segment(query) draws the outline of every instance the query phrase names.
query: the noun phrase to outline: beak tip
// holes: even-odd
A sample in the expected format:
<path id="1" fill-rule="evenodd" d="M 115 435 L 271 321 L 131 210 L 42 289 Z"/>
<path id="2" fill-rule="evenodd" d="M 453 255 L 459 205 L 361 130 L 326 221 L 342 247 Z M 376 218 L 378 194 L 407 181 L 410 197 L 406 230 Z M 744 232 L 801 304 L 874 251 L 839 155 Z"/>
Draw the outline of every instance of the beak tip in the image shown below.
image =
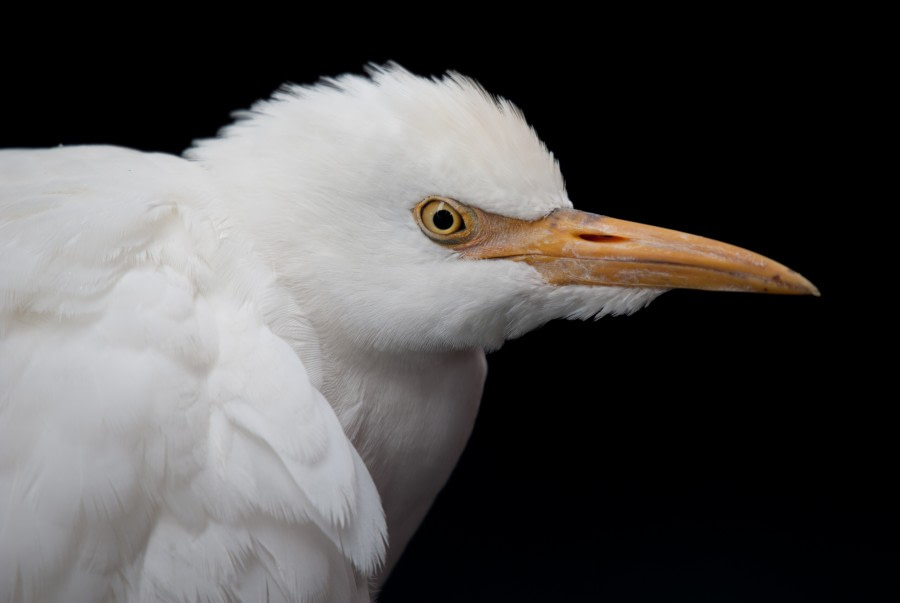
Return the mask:
<path id="1" fill-rule="evenodd" d="M 818 288 L 810 281 L 798 273 L 794 273 L 798 288 L 798 293 L 802 295 L 811 295 L 815 297 L 821 297 L 821 294 Z"/>

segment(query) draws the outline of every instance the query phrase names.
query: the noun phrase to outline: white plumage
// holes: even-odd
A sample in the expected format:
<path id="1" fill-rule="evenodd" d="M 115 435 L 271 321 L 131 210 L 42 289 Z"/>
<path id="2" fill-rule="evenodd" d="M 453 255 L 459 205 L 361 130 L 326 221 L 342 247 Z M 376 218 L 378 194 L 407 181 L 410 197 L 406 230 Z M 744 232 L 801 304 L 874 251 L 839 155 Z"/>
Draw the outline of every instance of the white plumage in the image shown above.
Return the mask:
<path id="1" fill-rule="evenodd" d="M 112 148 L 75 148 L 3 154 L 3 246 L 0 438 L 0 593 L 15 600 L 260 600 L 278 593 L 330 593 L 334 600 L 353 600 L 350 588 L 378 566 L 384 549 L 384 523 L 372 481 L 323 396 L 316 390 L 294 349 L 310 344 L 309 327 L 290 315 L 297 306 L 275 289 L 272 272 L 243 254 L 242 243 L 223 234 L 209 205 L 215 199 L 197 166 L 176 158 Z M 255 578 L 269 572 L 272 580 Z"/>
<path id="2" fill-rule="evenodd" d="M 0 151 L 0 601 L 367 601 L 392 566 L 457 461 L 474 422 L 485 374 L 484 351 L 556 317 L 584 318 L 639 309 L 666 288 L 655 281 L 644 288 L 556 283 L 521 257 L 473 262 L 462 250 L 426 237 L 412 214 L 421 200 L 437 194 L 526 224 L 570 206 L 557 165 L 517 110 L 458 75 L 430 81 L 393 66 L 308 87 L 290 87 L 244 114 L 217 139 L 200 142 L 182 158 L 109 147 Z"/>

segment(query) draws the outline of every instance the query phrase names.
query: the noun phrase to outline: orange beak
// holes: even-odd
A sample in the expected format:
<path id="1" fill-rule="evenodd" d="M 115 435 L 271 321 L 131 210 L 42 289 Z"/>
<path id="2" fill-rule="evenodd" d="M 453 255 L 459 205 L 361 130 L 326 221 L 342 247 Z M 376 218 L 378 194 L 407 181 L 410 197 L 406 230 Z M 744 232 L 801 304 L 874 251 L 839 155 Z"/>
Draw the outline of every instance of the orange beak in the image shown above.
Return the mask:
<path id="1" fill-rule="evenodd" d="M 557 285 L 593 285 L 668 289 L 675 288 L 805 295 L 820 295 L 815 286 L 802 276 L 783 265 L 753 252 L 707 238 L 569 209 L 560 209 L 539 220 L 528 222 L 477 211 L 479 234 L 469 241 L 454 246 L 463 256 L 478 259 L 503 258 L 527 263 L 535 268 L 547 282 Z"/>

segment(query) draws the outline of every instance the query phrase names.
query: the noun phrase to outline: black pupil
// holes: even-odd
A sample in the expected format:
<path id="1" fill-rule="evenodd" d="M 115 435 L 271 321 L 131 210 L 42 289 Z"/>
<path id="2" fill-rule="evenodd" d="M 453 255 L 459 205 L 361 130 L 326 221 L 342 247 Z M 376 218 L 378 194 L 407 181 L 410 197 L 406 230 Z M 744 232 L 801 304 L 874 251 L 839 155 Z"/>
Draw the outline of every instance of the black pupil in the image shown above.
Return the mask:
<path id="1" fill-rule="evenodd" d="M 452 213 L 444 208 L 434 213 L 433 218 L 433 225 L 439 230 L 446 230 L 453 226 L 454 222 L 454 218 Z"/>

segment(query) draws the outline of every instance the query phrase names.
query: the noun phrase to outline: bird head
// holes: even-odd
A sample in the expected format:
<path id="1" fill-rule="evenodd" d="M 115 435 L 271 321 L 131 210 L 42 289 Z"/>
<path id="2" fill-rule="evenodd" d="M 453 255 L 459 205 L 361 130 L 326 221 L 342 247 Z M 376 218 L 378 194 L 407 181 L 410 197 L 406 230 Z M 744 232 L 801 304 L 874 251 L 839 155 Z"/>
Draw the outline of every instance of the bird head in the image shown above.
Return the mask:
<path id="1" fill-rule="evenodd" d="M 368 77 L 348 75 L 311 86 L 288 86 L 243 114 L 217 138 L 198 143 L 186 156 L 203 163 L 214 175 L 242 228 L 250 232 L 256 247 L 317 327 L 360 346 L 391 350 L 443 350 L 479 347 L 491 349 L 554 318 L 586 318 L 634 312 L 668 289 L 685 288 L 799 294 L 818 293 L 804 277 L 758 254 L 697 236 L 576 211 L 569 200 L 557 162 L 512 103 L 492 97 L 473 81 L 455 73 L 439 79 L 420 78 L 397 66 L 370 67 Z"/>

